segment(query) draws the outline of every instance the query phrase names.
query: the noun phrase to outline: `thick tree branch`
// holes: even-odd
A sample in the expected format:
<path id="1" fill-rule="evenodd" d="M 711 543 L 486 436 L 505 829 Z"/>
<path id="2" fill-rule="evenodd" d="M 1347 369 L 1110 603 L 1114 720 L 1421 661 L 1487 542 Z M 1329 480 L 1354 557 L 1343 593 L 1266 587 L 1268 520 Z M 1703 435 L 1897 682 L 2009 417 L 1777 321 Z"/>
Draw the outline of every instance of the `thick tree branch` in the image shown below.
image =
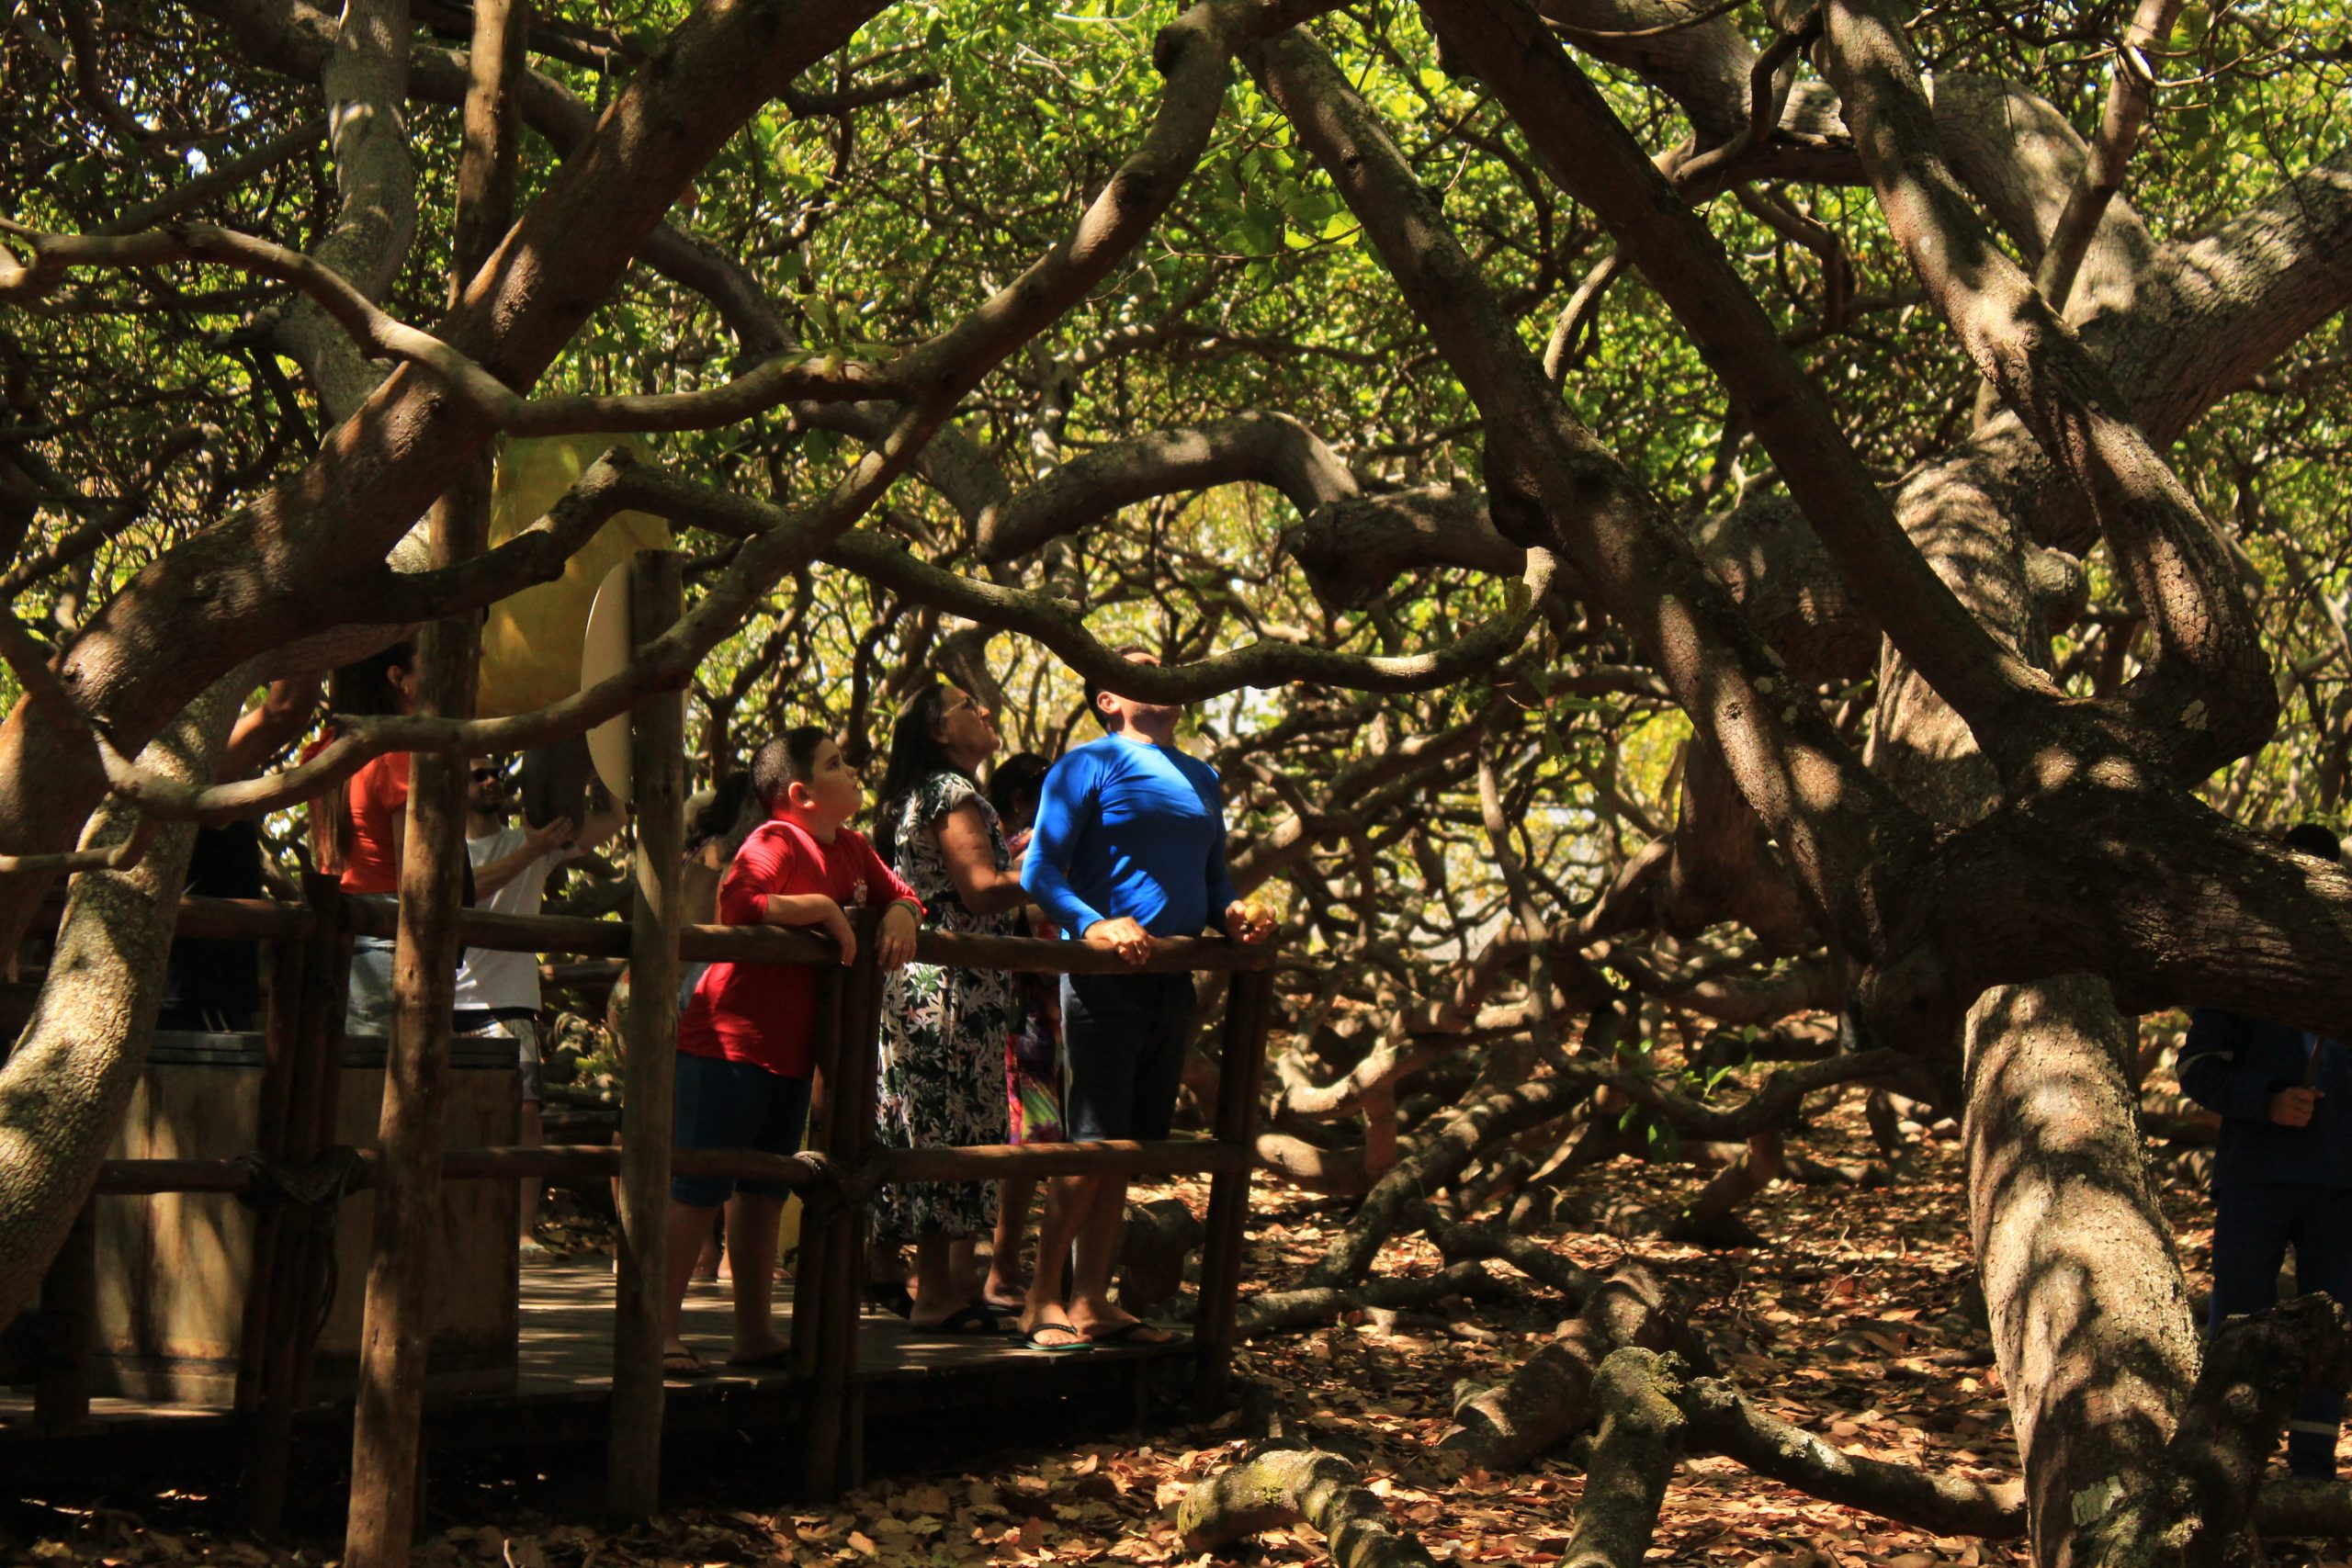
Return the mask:
<path id="1" fill-rule="evenodd" d="M 441 338 L 390 316 L 348 280 L 313 257 L 254 236 L 205 223 L 180 223 L 141 234 L 40 235 L 9 228 L 29 258 L 19 265 L 0 265 L 0 299 L 28 304 L 59 288 L 74 270 L 99 267 L 134 269 L 187 261 L 224 265 L 289 285 L 317 307 L 369 358 L 399 358 L 439 378 L 469 410 L 510 435 L 537 436 L 617 430 L 661 432 L 717 428 L 797 400 L 851 400 L 894 395 L 902 389 L 888 367 L 803 353 L 775 355 L 721 386 L 690 393 L 607 396 L 571 395 L 526 398 Z"/>
<path id="2" fill-rule="evenodd" d="M 1630 1345 L 1611 1353 L 1595 1372 L 1592 1388 L 1600 1418 L 1574 1533 L 1561 1561 L 1563 1568 L 1638 1568 L 1651 1545 L 1666 1488 L 1680 1459 L 1685 1418 L 1678 1404 L 1683 1390 L 1676 1363 L 1650 1349 Z"/>
<path id="3" fill-rule="evenodd" d="M 2162 44 L 2170 33 L 2182 0 L 2141 0 L 2126 36 L 2117 44 L 2113 76 L 2101 121 L 2083 169 L 2052 231 L 2034 280 L 2053 310 L 2064 312 L 2079 268 L 2112 198 L 2116 196 L 2153 99 L 2154 81 L 2145 52 Z"/>
<path id="4" fill-rule="evenodd" d="M 316 248 L 315 260 L 327 272 L 348 278 L 361 297 L 372 300 L 386 294 L 407 257 L 416 229 L 416 172 L 408 140 L 406 95 L 411 21 L 407 0 L 345 0 L 342 19 L 320 73 L 339 203 L 334 226 Z M 314 305 L 299 301 L 279 324 L 277 335 L 283 347 L 306 369 L 331 419 L 342 419 L 359 406 L 381 377 L 358 360 L 334 323 Z"/>
<path id="5" fill-rule="evenodd" d="M 1303 516 L 1328 503 L 1354 497 L 1359 490 L 1345 463 L 1306 426 L 1281 413 L 1243 413 L 1202 427 L 1155 432 L 1094 449 L 1062 465 L 991 515 L 978 533 L 977 555 L 982 562 L 999 562 L 1031 554 L 1051 538 L 1085 529 L 1127 505 L 1148 498 L 1246 480 L 1266 483 L 1281 491 Z"/>
<path id="6" fill-rule="evenodd" d="M 1636 482 L 1566 410 L 1496 304 L 1419 177 L 1328 56 L 1303 34 L 1291 34 L 1253 51 L 1252 67 L 1309 153 L 1330 175 L 1400 288 L 1486 418 L 1489 502 L 1505 535 L 1523 542 L 1555 541 L 1587 589 L 1641 644 L 1703 738 L 1720 749 L 1747 796 L 1845 938 L 1860 952 L 1872 947 L 1873 900 L 1907 833 L 1903 807 L 1862 769 L 1807 693 L 1798 690 L 1683 537 Z"/>
<path id="7" fill-rule="evenodd" d="M 1280 1450 L 1261 1453 L 1191 1487 L 1177 1505 L 1175 1522 L 1187 1553 L 1204 1553 L 1261 1531 L 1304 1520 L 1326 1536 L 1337 1568 L 1425 1568 L 1434 1561 L 1415 1537 L 1398 1529 L 1381 1498 L 1361 1485 L 1355 1468 L 1333 1454 L 1308 1450 Z"/>
<path id="8" fill-rule="evenodd" d="M 1710 1379 L 1691 1382 L 1679 1402 L 1689 1419 L 1691 1448 L 1723 1453 L 1758 1473 L 1812 1495 L 1939 1534 L 2008 1540 L 2025 1533 L 2026 1517 L 2023 1491 L 2015 1482 L 1992 1487 L 1946 1472 L 1936 1472 L 1843 1452 L 1812 1434 L 1761 1412 L 1725 1381 Z"/>
<path id="9" fill-rule="evenodd" d="M 1938 149 L 1935 126 L 1900 28 L 1861 0 L 1826 0 L 1824 51 L 1882 209 L 1917 275 L 1969 354 L 2077 492 L 2088 500 L 2157 637 L 2156 656 L 2125 694 L 2141 729 L 2180 776 L 2195 778 L 2268 738 L 2277 708 L 2275 685 L 2235 570 L 2211 524 L 2133 422 L 2132 412 L 2075 335 L 1986 234 Z M 2016 756 L 1985 746 L 1986 754 L 2014 778 Z M 1962 707 L 1930 669 L 1928 682 Z"/>
<path id="10" fill-rule="evenodd" d="M 1494 90 L 1563 186 L 1609 224 L 1624 254 L 1664 297 L 1780 465 L 1783 481 L 1880 625 L 1965 718 L 1984 747 L 2022 758 L 2045 728 L 2034 718 L 2056 695 L 2046 678 L 1991 639 L 1905 536 L 1883 491 L 1713 236 L 1566 55 L 1545 37 L 1540 20 L 1523 0 L 1446 0 L 1431 8 L 1441 33 Z"/>

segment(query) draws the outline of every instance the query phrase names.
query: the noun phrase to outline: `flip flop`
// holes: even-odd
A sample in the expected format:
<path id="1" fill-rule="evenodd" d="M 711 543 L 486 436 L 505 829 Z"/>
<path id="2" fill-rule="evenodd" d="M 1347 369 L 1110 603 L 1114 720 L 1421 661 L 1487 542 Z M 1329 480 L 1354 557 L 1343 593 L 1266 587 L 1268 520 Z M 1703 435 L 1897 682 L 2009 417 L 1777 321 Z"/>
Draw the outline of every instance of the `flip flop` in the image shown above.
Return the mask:
<path id="1" fill-rule="evenodd" d="M 714 1369 L 692 1349 L 664 1350 L 662 1359 L 662 1371 L 664 1381 L 686 1381 L 708 1378 L 716 1375 Z"/>
<path id="2" fill-rule="evenodd" d="M 876 1281 L 867 1286 L 867 1300 L 873 1304 L 900 1318 L 910 1317 L 912 1310 L 912 1296 L 904 1281 Z"/>
<path id="3" fill-rule="evenodd" d="M 1176 1343 L 1180 1337 L 1146 1320 L 1134 1319 L 1100 1332 L 1083 1331 L 1087 1340 L 1093 1346 L 1125 1345 L 1154 1347 Z"/>
<path id="4" fill-rule="evenodd" d="M 989 1296 L 983 1293 L 978 1303 L 992 1313 L 999 1314 L 1017 1314 L 1024 1310 L 1027 1304 L 1025 1297 L 1016 1297 L 1009 1301 Z"/>
<path id="5" fill-rule="evenodd" d="M 926 1325 L 910 1320 L 909 1330 L 911 1336 L 947 1337 L 964 1337 L 1001 1333 L 1002 1324 L 998 1315 L 973 1303 L 960 1308 L 937 1323 Z"/>
<path id="6" fill-rule="evenodd" d="M 1010 1337 L 1016 1343 L 1035 1350 L 1050 1354 L 1090 1352 L 1094 1347 L 1083 1335 L 1068 1324 L 1042 1322 L 1025 1331 L 1015 1330 Z M 1050 1333 L 1059 1333 L 1074 1337 L 1068 1340 L 1057 1342 L 1045 1340 L 1039 1337 Z"/>

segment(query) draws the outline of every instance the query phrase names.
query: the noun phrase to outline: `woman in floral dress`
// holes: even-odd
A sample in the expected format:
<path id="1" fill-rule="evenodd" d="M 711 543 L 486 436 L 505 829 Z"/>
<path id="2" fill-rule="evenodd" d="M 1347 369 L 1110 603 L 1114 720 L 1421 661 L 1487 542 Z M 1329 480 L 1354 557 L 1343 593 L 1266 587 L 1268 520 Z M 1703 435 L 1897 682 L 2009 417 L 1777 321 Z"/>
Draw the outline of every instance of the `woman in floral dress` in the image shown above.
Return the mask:
<path id="1" fill-rule="evenodd" d="M 992 936 L 1013 934 L 1025 898 L 995 811 L 974 780 L 976 772 L 996 750 L 1000 740 L 986 710 L 960 687 L 937 682 L 909 700 L 895 726 L 876 820 L 876 847 L 925 902 L 927 930 Z M 1008 1139 L 1004 1043 L 1023 1012 L 1016 976 L 999 970 L 959 970 L 914 963 L 890 972 L 885 987 L 876 1130 L 884 1145 L 903 1148 L 1002 1144 Z M 917 1331 L 948 1334 L 991 1332 L 1001 1326 L 982 1299 L 974 1262 L 974 1238 L 996 1224 L 996 1191 L 985 1182 L 924 1182 L 883 1188 L 876 1207 L 876 1240 L 886 1247 L 914 1246 L 916 1260 L 910 1323 Z"/>

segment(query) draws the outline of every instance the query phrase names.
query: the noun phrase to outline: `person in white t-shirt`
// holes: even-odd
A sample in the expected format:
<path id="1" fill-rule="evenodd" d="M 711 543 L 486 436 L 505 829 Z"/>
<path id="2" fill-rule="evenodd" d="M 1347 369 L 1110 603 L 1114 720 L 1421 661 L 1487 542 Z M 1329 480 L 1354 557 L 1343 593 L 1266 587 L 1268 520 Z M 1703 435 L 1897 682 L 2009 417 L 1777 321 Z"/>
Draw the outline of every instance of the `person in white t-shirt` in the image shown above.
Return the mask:
<path id="1" fill-rule="evenodd" d="M 624 819 L 617 810 L 591 816 L 583 829 L 564 817 L 534 829 L 509 822 L 513 802 L 506 773 L 491 758 L 473 759 L 467 792 L 468 855 L 473 868 L 476 908 L 503 914 L 538 914 L 548 877 L 559 865 L 595 847 L 617 830 Z M 457 1034 L 498 1034 L 516 1041 L 520 1085 L 522 1144 L 533 1147 L 542 1143 L 542 1062 L 538 1026 L 539 967 L 537 953 L 467 948 L 456 982 L 453 1027 Z M 531 1247 L 541 1183 L 530 1179 L 523 1182 L 519 1221 L 523 1245 Z"/>

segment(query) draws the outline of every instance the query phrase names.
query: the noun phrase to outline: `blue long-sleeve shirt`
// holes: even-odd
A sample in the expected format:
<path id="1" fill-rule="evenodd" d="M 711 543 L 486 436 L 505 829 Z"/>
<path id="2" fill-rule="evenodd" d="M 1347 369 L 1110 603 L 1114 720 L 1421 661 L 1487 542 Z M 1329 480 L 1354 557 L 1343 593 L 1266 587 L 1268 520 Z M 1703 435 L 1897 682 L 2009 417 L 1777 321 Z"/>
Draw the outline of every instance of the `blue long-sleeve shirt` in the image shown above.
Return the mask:
<path id="1" fill-rule="evenodd" d="M 2247 1183 L 2295 1183 L 2352 1189 L 2352 1048 L 2289 1027 L 2218 1010 L 2194 1009 L 2177 1069 L 2178 1081 L 2188 1097 L 2222 1116 L 2213 1175 L 2215 1188 Z M 2273 1092 L 2303 1084 L 2316 1052 L 2319 1060 L 2312 1086 L 2322 1092 L 2310 1124 L 2301 1128 L 2281 1127 L 2268 1121 L 2267 1103 Z"/>
<path id="2" fill-rule="evenodd" d="M 1023 873 L 1023 885 L 1067 937 L 1080 937 L 1091 925 L 1108 919 L 1133 918 L 1156 936 L 1196 935 L 1210 926 L 1223 931 L 1227 908 L 1237 898 L 1227 863 L 1221 786 L 1215 769 L 1173 749 L 1123 739 L 1114 734 L 1067 752 L 1047 773 Z"/>

